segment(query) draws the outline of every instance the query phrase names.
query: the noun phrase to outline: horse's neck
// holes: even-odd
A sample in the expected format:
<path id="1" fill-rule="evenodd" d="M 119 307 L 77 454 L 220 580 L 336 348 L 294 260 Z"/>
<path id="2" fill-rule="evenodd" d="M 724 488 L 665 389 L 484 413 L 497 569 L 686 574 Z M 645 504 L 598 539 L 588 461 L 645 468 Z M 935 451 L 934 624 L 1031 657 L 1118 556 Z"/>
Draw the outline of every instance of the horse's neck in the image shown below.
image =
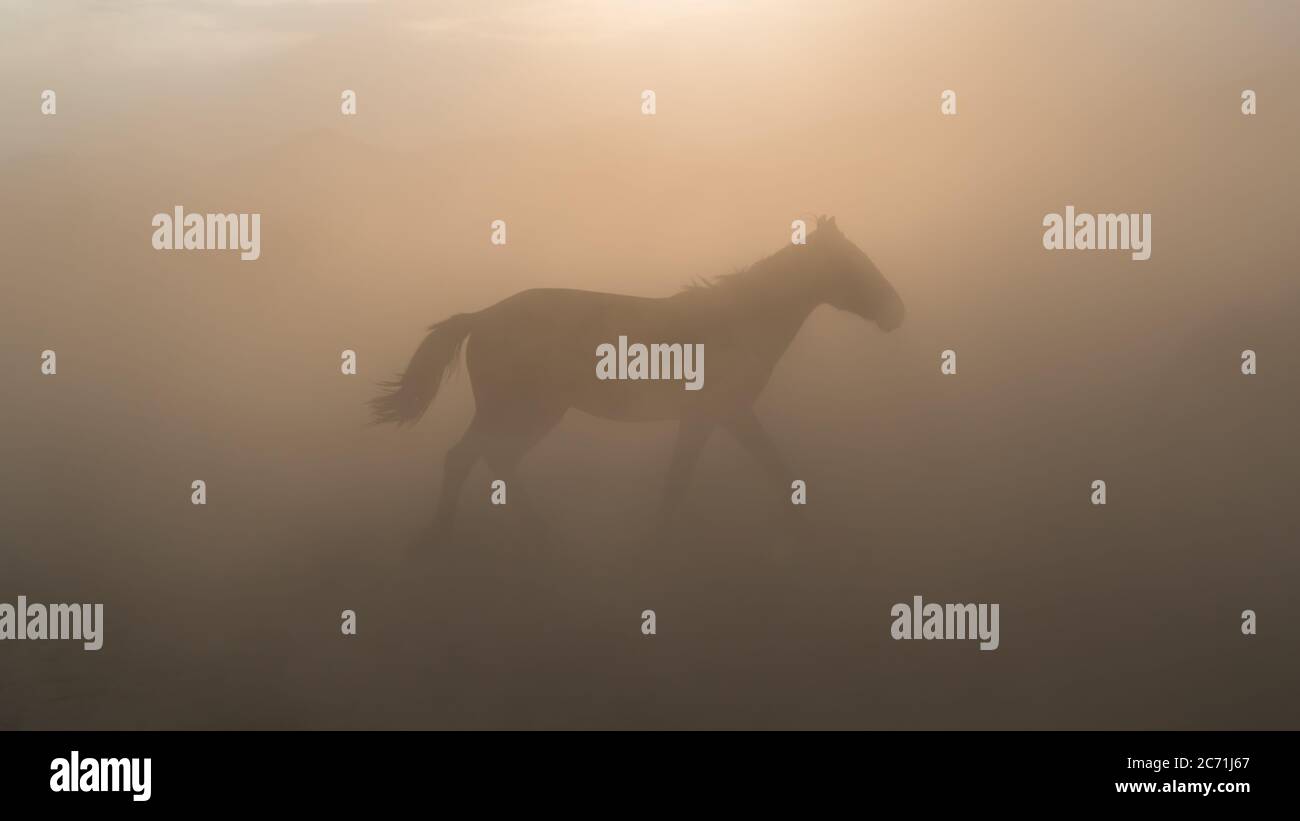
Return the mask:
<path id="1" fill-rule="evenodd" d="M 807 280 L 790 277 L 775 277 L 772 281 L 738 284 L 738 296 L 735 305 L 740 320 L 750 327 L 756 345 L 773 357 L 773 362 L 784 354 L 811 312 L 825 301 L 820 295 L 809 290 Z"/>
<path id="2" fill-rule="evenodd" d="M 821 300 L 804 297 L 785 301 L 773 315 L 774 323 L 772 329 L 772 350 L 778 358 L 783 355 L 813 310 L 821 304 Z"/>

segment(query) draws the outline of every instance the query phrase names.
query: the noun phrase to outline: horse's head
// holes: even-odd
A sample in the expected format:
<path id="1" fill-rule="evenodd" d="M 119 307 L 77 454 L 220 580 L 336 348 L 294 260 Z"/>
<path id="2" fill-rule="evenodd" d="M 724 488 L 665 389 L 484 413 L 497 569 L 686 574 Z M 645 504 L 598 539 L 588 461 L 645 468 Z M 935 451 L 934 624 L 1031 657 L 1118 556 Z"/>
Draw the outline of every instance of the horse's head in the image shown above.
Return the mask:
<path id="1" fill-rule="evenodd" d="M 901 298 L 867 255 L 840 232 L 833 218 L 820 217 L 817 222 L 817 228 L 807 238 L 807 250 L 811 251 L 824 302 L 838 309 L 848 311 L 876 323 L 883 331 L 892 331 L 902 324 L 905 311 Z"/>

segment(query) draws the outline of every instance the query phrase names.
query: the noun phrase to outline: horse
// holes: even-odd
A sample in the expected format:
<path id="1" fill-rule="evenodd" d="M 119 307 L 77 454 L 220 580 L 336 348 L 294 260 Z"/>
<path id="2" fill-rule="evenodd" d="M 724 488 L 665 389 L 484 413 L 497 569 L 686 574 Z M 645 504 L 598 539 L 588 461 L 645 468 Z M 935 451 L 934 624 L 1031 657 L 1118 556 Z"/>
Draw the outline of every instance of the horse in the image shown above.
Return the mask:
<path id="1" fill-rule="evenodd" d="M 821 217 L 804 243 L 794 243 L 741 271 L 700 281 L 669 297 L 651 298 L 571 289 L 543 288 L 522 291 L 478 312 L 456 314 L 431 326 L 406 368 L 395 380 L 381 383 L 382 393 L 370 401 L 374 424 L 417 422 L 431 405 L 443 381 L 459 362 L 462 346 L 475 403 L 475 414 L 462 438 L 447 452 L 432 533 L 439 538 L 451 532 L 462 486 L 480 458 L 509 486 L 513 502 L 522 501 L 514 482 L 521 459 L 572 409 L 615 421 L 675 421 L 679 422 L 659 505 L 660 521 L 667 521 L 684 501 L 687 483 L 708 437 L 719 427 L 726 429 L 773 480 L 789 483 L 790 470 L 752 409 L 778 362 L 811 312 L 823 304 L 852 313 L 888 332 L 902 325 L 904 302 L 868 256 L 841 233 L 833 218 Z M 622 337 L 644 343 L 698 343 L 707 354 L 707 377 L 701 390 L 684 390 L 681 382 L 666 380 L 604 380 L 597 377 L 597 351 Z"/>

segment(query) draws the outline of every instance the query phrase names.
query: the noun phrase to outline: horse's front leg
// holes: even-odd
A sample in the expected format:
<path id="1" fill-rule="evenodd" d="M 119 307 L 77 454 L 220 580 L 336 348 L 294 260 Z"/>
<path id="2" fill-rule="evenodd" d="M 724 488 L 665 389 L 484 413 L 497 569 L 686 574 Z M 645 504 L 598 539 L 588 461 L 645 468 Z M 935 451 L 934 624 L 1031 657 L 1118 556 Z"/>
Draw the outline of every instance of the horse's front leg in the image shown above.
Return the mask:
<path id="1" fill-rule="evenodd" d="M 665 525 L 678 510 L 686 495 L 690 477 L 706 442 L 716 425 L 712 420 L 692 417 L 681 420 L 666 477 L 660 507 L 660 525 Z"/>
<path id="2" fill-rule="evenodd" d="M 788 465 L 771 438 L 758 419 L 752 408 L 748 408 L 727 420 L 725 426 L 743 448 L 757 460 L 762 468 L 775 483 L 788 490 L 794 478 Z M 796 515 L 802 511 L 795 509 Z"/>

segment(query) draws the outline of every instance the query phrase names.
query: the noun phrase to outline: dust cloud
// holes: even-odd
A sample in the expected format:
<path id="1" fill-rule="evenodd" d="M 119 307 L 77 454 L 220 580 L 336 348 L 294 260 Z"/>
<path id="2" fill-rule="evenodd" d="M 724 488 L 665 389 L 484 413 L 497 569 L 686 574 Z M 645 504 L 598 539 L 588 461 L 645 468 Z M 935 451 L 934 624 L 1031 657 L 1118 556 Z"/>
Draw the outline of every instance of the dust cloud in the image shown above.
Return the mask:
<path id="1" fill-rule="evenodd" d="M 17 8 L 0 25 L 0 241 L 5 249 L 0 306 L 0 599 L 104 603 L 104 648 L 91 654 L 68 642 L 7 642 L 0 649 L 0 727 L 13 728 L 1296 728 L 1297 630 L 1297 239 L 1297 10 L 1281 3 L 634 3 L 277 5 L 185 12 L 153 6 Z M 474 413 L 465 373 L 452 377 L 418 427 L 368 427 L 366 401 L 405 364 L 429 324 L 539 286 L 665 297 L 692 280 L 739 270 L 790 242 L 790 221 L 832 213 L 906 301 L 907 322 L 891 334 L 825 306 L 813 313 L 775 371 L 756 411 L 810 490 L 806 524 L 787 520 L 788 493 L 765 484 L 748 455 L 723 434 L 706 446 L 683 518 L 663 531 L 655 515 L 674 424 L 608 422 L 573 412 L 526 458 L 521 475 L 549 522 L 546 541 L 489 502 L 486 467 L 469 477 L 455 544 L 421 550 L 447 451 Z M 890 640 L 890 607 L 917 594 L 929 601 L 1001 603 L 1001 647 Z M 1065 209 L 1153 214 L 1153 256 L 1044 251 L 1042 216 Z M 192 211 L 261 213 L 262 255 L 152 250 L 150 218 L 179 204 Z M 1259 636 L 1241 636 L 1240 611 L 1259 612 Z M 358 351 L 359 375 L 339 374 L 341 350 Z M 491 220 L 508 221 L 508 245 L 488 243 Z M 1260 94 L 1256 117 L 1238 112 L 1243 88 Z M 40 116 L 43 88 L 58 91 L 58 115 Z M 341 90 L 357 91 L 358 115 L 339 115 Z M 958 115 L 939 115 L 940 92 L 957 91 Z M 1092 480 L 1107 480 L 1108 505 L 1089 504 Z M 358 635 L 340 635 L 341 610 L 357 611 Z M 40 375 L 43 349 L 57 351 L 58 376 Z M 939 374 L 942 350 L 958 352 L 958 374 Z M 657 636 L 640 635 L 642 610 L 657 611 Z M 192 480 L 208 483 L 207 506 L 190 505 Z M 1245 348 L 1260 355 L 1256 377 L 1238 369 Z M 657 92 L 657 114 L 640 114 L 641 90 Z"/>

